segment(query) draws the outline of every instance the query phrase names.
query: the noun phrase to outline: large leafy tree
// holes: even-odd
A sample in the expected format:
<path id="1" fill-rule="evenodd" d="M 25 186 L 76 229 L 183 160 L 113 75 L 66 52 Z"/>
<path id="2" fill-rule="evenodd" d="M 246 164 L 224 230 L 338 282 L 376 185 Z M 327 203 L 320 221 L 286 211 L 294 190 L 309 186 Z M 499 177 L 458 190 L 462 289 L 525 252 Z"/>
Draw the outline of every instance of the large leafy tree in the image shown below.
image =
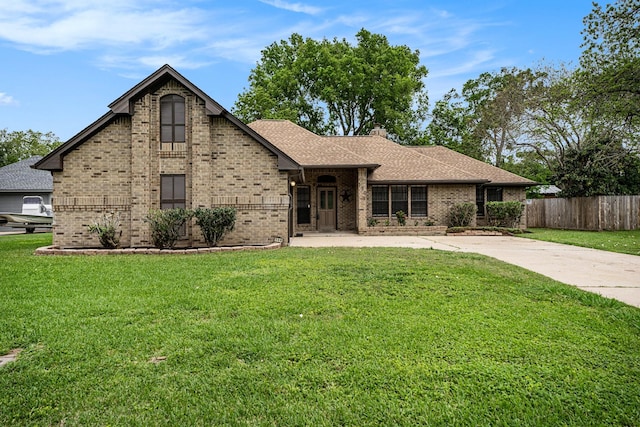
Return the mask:
<path id="1" fill-rule="evenodd" d="M 494 165 L 498 167 L 503 167 L 505 155 L 516 146 L 523 134 L 522 119 L 525 109 L 526 90 L 535 79 L 534 73 L 530 70 L 509 69 L 504 68 L 498 73 L 482 73 L 478 79 L 468 81 L 463 87 L 462 93 L 475 117 L 474 133 L 482 143 L 485 149 L 489 153 Z"/>
<path id="2" fill-rule="evenodd" d="M 291 120 L 317 133 L 328 134 L 358 135 L 368 133 L 376 122 L 386 128 L 392 138 L 400 142 L 413 142 L 419 135 L 419 130 L 426 117 L 428 102 L 424 81 L 428 70 L 420 64 L 419 52 L 404 46 L 391 46 L 385 36 L 371 33 L 363 29 L 356 34 L 357 44 L 353 45 L 344 39 L 323 40 L 319 41 L 293 34 L 288 40 L 273 44 L 263 50 L 261 60 L 252 71 L 249 78 L 249 88 L 239 95 L 233 111 L 238 117 L 246 121 L 267 118 L 283 118 Z"/>
<path id="3" fill-rule="evenodd" d="M 580 100 L 574 71 L 563 66 L 554 68 L 547 65 L 536 70 L 536 78 L 528 88 L 526 94 L 524 112 L 521 118 L 523 126 L 523 136 L 518 143 L 518 150 L 533 151 L 544 161 L 550 170 L 563 167 L 566 150 L 573 149 L 580 150 L 595 125 L 585 105 Z"/>
<path id="4" fill-rule="evenodd" d="M 437 101 L 430 115 L 432 119 L 427 127 L 427 142 L 436 145 L 441 145 L 461 153 L 480 160 L 485 160 L 485 150 L 482 145 L 482 142 L 473 131 L 473 127 L 475 120 L 475 116 L 468 105 L 457 92 L 453 89 L 444 95 L 443 99 Z"/>
<path id="5" fill-rule="evenodd" d="M 32 130 L 22 131 L 12 131 L 10 132 L 6 129 L 0 129 L 0 167 L 22 160 L 35 155 L 45 155 L 55 148 L 62 142 L 51 132 L 44 133 Z"/>
<path id="6" fill-rule="evenodd" d="M 603 7 L 596 3 L 593 4 L 592 12 L 583 19 L 584 27 L 582 33 L 584 38 L 582 54 L 580 60 L 585 91 L 583 99 L 591 102 L 597 115 L 607 115 L 612 120 L 622 121 L 635 126 L 640 120 L 640 0 L 619 0 Z"/>
<path id="7" fill-rule="evenodd" d="M 562 190 L 561 195 L 565 197 L 585 197 L 599 195 L 617 195 L 640 194 L 640 158 L 634 153 L 623 147 L 620 142 L 609 138 L 590 140 L 591 141 L 579 147 L 571 147 L 566 151 L 563 165 L 557 168 L 554 175 L 555 182 Z"/>
<path id="8" fill-rule="evenodd" d="M 437 102 L 432 114 L 432 120 L 428 127 L 428 131 L 431 142 L 444 145 L 473 157 L 489 161 L 498 167 L 502 167 L 505 157 L 515 146 L 521 138 L 523 131 L 521 118 L 524 114 L 527 87 L 535 80 L 535 74 L 530 70 L 509 69 L 505 68 L 498 72 L 484 72 L 476 79 L 471 79 L 464 84 L 461 94 L 451 90 L 442 100 Z"/>

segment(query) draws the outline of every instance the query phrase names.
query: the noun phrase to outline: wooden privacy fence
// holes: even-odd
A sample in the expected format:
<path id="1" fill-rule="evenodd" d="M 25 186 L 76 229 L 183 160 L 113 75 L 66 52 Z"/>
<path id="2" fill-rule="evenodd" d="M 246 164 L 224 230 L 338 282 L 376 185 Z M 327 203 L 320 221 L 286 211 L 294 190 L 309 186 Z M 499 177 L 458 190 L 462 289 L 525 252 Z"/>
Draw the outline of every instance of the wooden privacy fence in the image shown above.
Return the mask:
<path id="1" fill-rule="evenodd" d="M 632 230 L 640 228 L 640 195 L 632 196 L 604 196 L 565 198 L 537 199 L 527 200 L 526 209 L 527 227 L 542 228 L 588 230 Z"/>

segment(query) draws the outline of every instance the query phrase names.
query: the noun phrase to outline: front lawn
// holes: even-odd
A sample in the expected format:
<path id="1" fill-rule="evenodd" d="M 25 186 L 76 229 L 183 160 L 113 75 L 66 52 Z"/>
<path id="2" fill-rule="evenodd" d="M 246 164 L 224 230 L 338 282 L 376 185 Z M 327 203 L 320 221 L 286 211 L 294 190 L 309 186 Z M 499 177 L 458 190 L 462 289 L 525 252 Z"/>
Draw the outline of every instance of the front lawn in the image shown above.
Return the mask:
<path id="1" fill-rule="evenodd" d="M 19 359 L 0 368 L 0 425 L 107 425 L 146 426 L 275 425 L 284 426 L 473 425 L 640 425 L 640 310 L 553 281 L 542 276 L 479 255 L 396 248 L 287 248 L 275 251 L 235 252 L 185 256 L 32 256 L 33 249 L 50 243 L 50 235 L 0 236 L 0 355 L 21 347 Z"/>
<path id="2" fill-rule="evenodd" d="M 539 229 L 533 228 L 527 230 L 532 232 L 518 235 L 518 236 L 536 239 L 551 242 L 560 243 L 603 250 L 634 255 L 640 255 L 640 230 L 620 231 L 583 231 L 569 230 Z"/>

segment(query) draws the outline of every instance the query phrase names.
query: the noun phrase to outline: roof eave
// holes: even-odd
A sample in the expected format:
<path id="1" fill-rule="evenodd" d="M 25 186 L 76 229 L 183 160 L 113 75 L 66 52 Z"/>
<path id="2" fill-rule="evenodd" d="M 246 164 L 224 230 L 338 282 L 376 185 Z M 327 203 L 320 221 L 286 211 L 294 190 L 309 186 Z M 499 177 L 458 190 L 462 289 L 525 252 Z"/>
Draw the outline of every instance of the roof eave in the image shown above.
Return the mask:
<path id="1" fill-rule="evenodd" d="M 46 189 L 30 188 L 28 189 L 0 189 L 0 193 L 50 193 L 54 190 L 52 188 Z"/>
<path id="2" fill-rule="evenodd" d="M 530 182 L 520 182 L 522 183 L 514 182 L 504 182 L 494 181 L 490 181 L 486 184 L 489 186 L 511 187 L 529 187 L 539 185 L 538 183 L 532 181 Z"/>
<path id="3" fill-rule="evenodd" d="M 324 169 L 328 168 L 335 169 L 351 169 L 366 168 L 371 170 L 375 169 L 381 166 L 380 164 L 370 163 L 372 164 L 301 164 L 306 169 Z"/>
<path id="4" fill-rule="evenodd" d="M 367 181 L 371 184 L 391 185 L 402 184 L 427 184 L 431 185 L 446 184 L 452 185 L 463 184 L 471 184 L 475 185 L 480 184 L 485 184 L 489 182 L 488 180 L 483 180 L 479 179 L 475 180 L 438 180 L 416 179 L 389 180 L 374 180 L 370 179 Z"/>
<path id="5" fill-rule="evenodd" d="M 90 125 L 81 131 L 69 140 L 51 152 L 30 167 L 36 169 L 54 171 L 59 171 L 63 169 L 63 156 L 81 144 L 88 138 L 97 132 L 113 120 L 117 115 L 111 111 L 109 111 Z"/>

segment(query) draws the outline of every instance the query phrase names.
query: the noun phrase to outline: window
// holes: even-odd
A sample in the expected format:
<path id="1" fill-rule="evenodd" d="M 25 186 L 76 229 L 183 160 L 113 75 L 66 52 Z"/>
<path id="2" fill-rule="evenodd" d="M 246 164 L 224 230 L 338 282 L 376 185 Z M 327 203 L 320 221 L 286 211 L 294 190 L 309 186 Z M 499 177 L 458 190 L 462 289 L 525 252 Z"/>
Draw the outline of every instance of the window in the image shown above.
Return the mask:
<path id="1" fill-rule="evenodd" d="M 310 224 L 311 216 L 310 188 L 307 186 L 297 186 L 297 200 L 296 204 L 297 210 L 297 224 Z"/>
<path id="2" fill-rule="evenodd" d="M 168 95 L 161 98 L 160 103 L 161 114 L 160 119 L 162 149 L 173 150 L 177 148 L 175 143 L 185 143 L 185 101 L 183 97 L 176 95 Z"/>
<path id="3" fill-rule="evenodd" d="M 477 216 L 482 217 L 484 216 L 484 207 L 485 203 L 484 194 L 484 189 L 482 186 L 478 185 L 477 187 L 476 185 L 476 198 L 477 212 Z"/>
<path id="4" fill-rule="evenodd" d="M 427 217 L 427 186 L 411 186 L 411 210 L 410 215 L 413 217 Z"/>
<path id="5" fill-rule="evenodd" d="M 160 205 L 161 209 L 185 208 L 186 206 L 185 175 L 161 175 L 161 196 Z"/>
<path id="6" fill-rule="evenodd" d="M 408 187 L 404 185 L 392 185 L 391 188 L 391 197 L 392 201 L 391 206 L 391 211 L 392 215 L 399 211 L 403 211 L 404 213 L 408 215 Z"/>
<path id="7" fill-rule="evenodd" d="M 503 201 L 503 188 L 501 187 L 494 187 L 492 188 L 487 188 L 487 202 L 499 202 Z"/>
<path id="8" fill-rule="evenodd" d="M 372 216 L 383 216 L 385 217 L 389 215 L 389 201 L 388 186 L 372 186 Z"/>

